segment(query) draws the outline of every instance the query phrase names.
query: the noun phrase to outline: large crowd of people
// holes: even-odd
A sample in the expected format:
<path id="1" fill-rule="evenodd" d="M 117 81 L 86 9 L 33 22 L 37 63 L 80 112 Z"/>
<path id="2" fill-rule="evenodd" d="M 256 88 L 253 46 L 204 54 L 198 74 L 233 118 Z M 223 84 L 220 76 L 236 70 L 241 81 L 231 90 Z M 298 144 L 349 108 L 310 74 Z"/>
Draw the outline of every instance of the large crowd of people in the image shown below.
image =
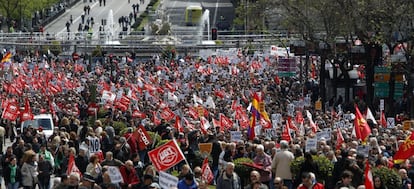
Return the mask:
<path id="1" fill-rule="evenodd" d="M 130 55 L 120 56 L 109 55 L 95 62 L 82 58 L 74 60 L 38 56 L 38 53 L 26 54 L 16 53 L 10 61 L 2 62 L 4 73 L 1 80 L 3 88 L 2 96 L 3 116 L 0 135 L 14 143 L 6 148 L 1 160 L 3 183 L 8 189 L 23 187 L 27 189 L 38 187 L 42 189 L 91 188 L 140 188 L 160 188 L 159 174 L 146 154 L 157 146 L 149 144 L 142 149 L 135 138 L 130 136 L 138 126 L 144 126 L 146 130 L 156 133 L 163 140 L 176 140 L 187 160 L 170 169 L 168 173 L 178 171 L 179 183 L 171 188 L 197 188 L 204 189 L 211 185 L 219 189 L 258 188 L 262 189 L 293 188 L 361 188 L 364 184 L 364 168 L 367 161 L 373 165 L 399 169 L 404 189 L 409 188 L 413 179 L 412 160 L 397 165 L 393 163 L 392 158 L 402 141 L 411 134 L 411 129 L 403 129 L 400 119 L 393 128 L 385 128 L 372 120 L 368 120 L 372 131 L 366 145 L 353 135 L 353 103 L 357 103 L 364 110 L 363 98 L 352 102 L 334 102 L 326 104 L 325 111 L 315 109 L 314 103 L 319 99 L 318 80 L 307 75 L 308 81 L 304 83 L 293 77 L 278 77 L 277 72 L 277 58 L 271 57 L 246 55 L 211 56 L 204 59 L 188 56 L 178 60 L 166 59 L 156 56 L 147 61 L 141 61 Z M 35 128 L 30 126 L 17 133 L 14 128 L 20 127 L 20 119 L 4 118 L 5 102 L 17 101 L 20 107 L 24 107 L 28 98 L 32 114 L 48 113 L 53 115 L 56 127 L 52 135 L 46 138 L 41 127 Z M 210 182 L 205 180 L 199 164 L 195 161 L 200 152 L 199 143 L 211 143 L 210 165 L 215 178 Z M 270 115 L 268 120 L 258 120 L 253 129 L 251 123 L 242 118 L 250 117 L 251 101 L 259 93 L 263 101 L 261 112 Z M 245 173 L 235 171 L 235 161 L 239 158 L 249 158 L 261 169 L 253 169 L 248 178 L 239 177 Z M 331 175 L 321 175 L 320 167 L 312 160 L 317 156 L 327 157 L 334 166 Z M 88 105 L 96 102 L 104 114 L 101 120 L 97 114 L 88 114 Z M 300 172 L 292 172 L 291 162 L 302 156 L 305 160 L 300 166 Z M 122 177 L 122 182 L 113 182 L 114 177 L 108 170 L 112 166 L 117 167 Z M 114 129 L 114 121 L 126 124 L 126 130 Z M 307 140 L 318 137 L 315 147 L 308 145 Z M 375 176 L 375 188 L 382 188 L 376 184 L 384 181 Z M 75 163 L 79 171 L 72 171 L 71 161 Z M 338 131 L 343 135 L 343 142 L 339 144 Z M 319 177 L 329 178 L 320 182 Z M 321 132 L 329 133 L 320 137 Z M 59 178 L 61 182 L 52 183 Z"/>

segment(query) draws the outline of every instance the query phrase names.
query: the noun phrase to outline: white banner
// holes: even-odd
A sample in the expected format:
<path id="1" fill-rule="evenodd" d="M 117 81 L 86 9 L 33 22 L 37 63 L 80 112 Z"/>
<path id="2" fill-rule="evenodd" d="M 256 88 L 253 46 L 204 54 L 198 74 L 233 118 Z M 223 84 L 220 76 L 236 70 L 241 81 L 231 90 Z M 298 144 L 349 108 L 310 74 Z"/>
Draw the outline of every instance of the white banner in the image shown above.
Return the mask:
<path id="1" fill-rule="evenodd" d="M 312 149 L 317 149 L 317 143 L 318 139 L 316 138 L 308 138 L 306 141 L 305 151 L 308 152 Z"/>
<path id="2" fill-rule="evenodd" d="M 161 171 L 160 173 L 159 171 L 159 183 L 160 187 L 165 189 L 168 188 L 176 187 L 179 180 L 178 178 L 172 175 Z"/>
<path id="3" fill-rule="evenodd" d="M 231 137 L 231 141 L 234 142 L 242 141 L 242 135 L 241 131 L 230 131 Z"/>

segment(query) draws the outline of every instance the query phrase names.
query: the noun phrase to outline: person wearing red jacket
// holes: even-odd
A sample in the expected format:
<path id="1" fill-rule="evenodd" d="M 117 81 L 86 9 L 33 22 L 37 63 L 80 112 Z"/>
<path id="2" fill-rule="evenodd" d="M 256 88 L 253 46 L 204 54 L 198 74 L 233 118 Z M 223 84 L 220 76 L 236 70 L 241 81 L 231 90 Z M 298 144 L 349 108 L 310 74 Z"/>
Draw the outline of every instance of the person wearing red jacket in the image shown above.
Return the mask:
<path id="1" fill-rule="evenodd" d="M 325 189 L 324 185 L 316 181 L 316 177 L 314 173 L 310 172 L 304 172 L 302 175 L 302 184 L 299 185 L 297 189 Z"/>
<path id="2" fill-rule="evenodd" d="M 133 163 L 131 160 L 127 160 L 124 165 L 123 164 L 120 168 L 120 172 L 123 178 L 124 183 L 123 181 L 122 188 L 125 189 L 135 188 L 137 187 L 139 183 L 139 179 L 134 168 Z"/>

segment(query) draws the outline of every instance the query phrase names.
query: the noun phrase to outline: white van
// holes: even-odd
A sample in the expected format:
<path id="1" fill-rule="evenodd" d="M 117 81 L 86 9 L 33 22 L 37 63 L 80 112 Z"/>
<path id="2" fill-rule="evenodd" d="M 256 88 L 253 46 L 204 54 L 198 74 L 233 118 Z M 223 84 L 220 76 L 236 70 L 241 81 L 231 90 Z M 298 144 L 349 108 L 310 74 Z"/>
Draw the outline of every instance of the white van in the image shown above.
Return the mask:
<path id="1" fill-rule="evenodd" d="M 20 133 L 24 131 L 24 128 L 27 128 L 30 124 L 34 129 L 39 130 L 37 129 L 41 126 L 43 130 L 43 132 L 46 138 L 48 138 L 53 134 L 54 130 L 54 125 L 53 118 L 51 114 L 38 114 L 40 115 L 35 115 L 33 120 L 27 120 L 21 123 Z"/>

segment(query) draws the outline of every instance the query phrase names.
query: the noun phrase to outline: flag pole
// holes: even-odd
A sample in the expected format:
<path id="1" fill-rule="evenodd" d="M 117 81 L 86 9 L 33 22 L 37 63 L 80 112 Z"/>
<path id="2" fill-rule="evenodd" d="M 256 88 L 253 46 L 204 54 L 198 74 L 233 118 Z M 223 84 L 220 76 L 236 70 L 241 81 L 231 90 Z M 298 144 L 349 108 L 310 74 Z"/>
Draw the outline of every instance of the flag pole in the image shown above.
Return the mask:
<path id="1" fill-rule="evenodd" d="M 181 150 L 181 148 L 179 148 L 179 146 L 174 136 L 173 138 L 173 142 L 174 140 L 175 146 L 176 144 L 181 154 L 184 158 L 185 163 L 189 166 L 191 165 L 189 164 L 187 159 L 188 158 L 186 158 Z M 190 173 L 194 174 L 193 173 L 193 172 L 191 168 L 190 167 L 190 171 L 189 169 Z"/>

